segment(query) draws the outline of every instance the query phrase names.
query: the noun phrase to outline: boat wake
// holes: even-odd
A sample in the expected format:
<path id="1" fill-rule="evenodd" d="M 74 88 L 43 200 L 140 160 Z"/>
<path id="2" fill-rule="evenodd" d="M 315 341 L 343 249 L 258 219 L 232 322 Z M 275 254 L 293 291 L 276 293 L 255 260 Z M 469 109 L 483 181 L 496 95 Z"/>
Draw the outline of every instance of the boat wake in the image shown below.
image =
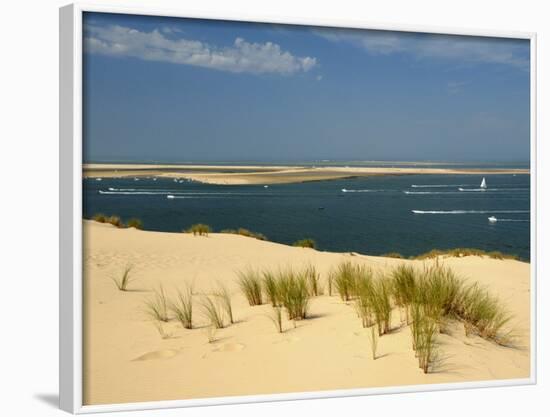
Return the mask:
<path id="1" fill-rule="evenodd" d="M 529 210 L 446 210 L 410 210 L 415 214 L 502 214 L 523 213 L 529 213 Z"/>

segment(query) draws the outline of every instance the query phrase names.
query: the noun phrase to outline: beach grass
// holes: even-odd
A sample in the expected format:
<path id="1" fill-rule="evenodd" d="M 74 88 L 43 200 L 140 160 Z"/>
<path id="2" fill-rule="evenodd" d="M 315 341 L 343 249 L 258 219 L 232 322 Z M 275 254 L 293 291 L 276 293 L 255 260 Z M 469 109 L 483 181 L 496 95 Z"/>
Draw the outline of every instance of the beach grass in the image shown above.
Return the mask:
<path id="1" fill-rule="evenodd" d="M 167 333 L 164 328 L 164 324 L 162 321 L 154 320 L 152 322 L 154 326 L 158 332 L 162 339 L 168 339 L 172 337 L 172 335 L 171 333 Z"/>
<path id="2" fill-rule="evenodd" d="M 297 273 L 290 268 L 280 271 L 277 279 L 278 293 L 282 304 L 286 309 L 289 320 L 299 320 L 306 319 L 309 305 L 309 299 L 310 295 L 309 291 L 307 278 L 304 272 Z"/>
<path id="3" fill-rule="evenodd" d="M 391 252 L 387 253 L 380 255 L 381 257 L 392 258 L 399 259 L 403 259 L 404 257 L 403 255 L 397 252 Z"/>
<path id="4" fill-rule="evenodd" d="M 339 294 L 342 300 L 347 302 L 347 301 L 351 300 L 354 290 L 355 286 L 356 268 L 351 262 L 347 261 L 340 263 L 334 273 L 332 282 L 336 290 Z"/>
<path id="5" fill-rule="evenodd" d="M 154 320 L 162 322 L 169 322 L 169 317 L 168 300 L 166 294 L 162 285 L 160 285 L 159 288 L 153 291 L 153 297 L 146 300 L 145 303 L 146 309 L 146 313 Z"/>
<path id="6" fill-rule="evenodd" d="M 210 226 L 205 224 L 199 223 L 193 225 L 184 232 L 191 233 L 195 236 L 197 235 L 202 236 L 208 236 L 209 233 L 212 233 L 212 230 Z"/>
<path id="7" fill-rule="evenodd" d="M 123 228 L 124 226 L 124 225 L 120 217 L 115 215 L 112 215 L 105 219 L 105 223 L 108 223 L 118 228 Z"/>
<path id="8" fill-rule="evenodd" d="M 276 327 L 276 328 L 279 333 L 283 333 L 282 316 L 282 312 L 283 308 L 280 306 L 273 306 L 272 310 L 271 315 L 268 316 L 273 323 Z"/>
<path id="9" fill-rule="evenodd" d="M 310 238 L 304 238 L 306 239 L 301 239 L 293 243 L 293 246 L 307 248 L 316 249 L 317 246 L 315 240 Z"/>
<path id="10" fill-rule="evenodd" d="M 232 297 L 231 293 L 226 286 L 221 283 L 217 283 L 217 288 L 215 292 L 215 296 L 219 299 L 222 308 L 227 316 L 229 320 L 230 324 L 234 324 L 235 320 L 234 319 L 232 303 Z"/>
<path id="11" fill-rule="evenodd" d="M 176 301 L 170 304 L 171 310 L 174 313 L 175 317 L 181 324 L 185 329 L 193 329 L 193 294 L 192 287 L 188 286 L 184 291 L 178 290 L 177 295 Z"/>
<path id="12" fill-rule="evenodd" d="M 268 270 L 267 270 L 262 273 L 263 279 L 263 287 L 268 300 L 273 307 L 280 307 L 281 305 L 279 293 L 279 289 L 276 274 Z"/>
<path id="13" fill-rule="evenodd" d="M 122 274 L 119 278 L 113 277 L 111 277 L 117 288 L 121 291 L 127 291 L 129 283 L 133 280 L 132 278 L 131 271 L 134 267 L 131 265 L 127 265 L 124 270 Z"/>
<path id="14" fill-rule="evenodd" d="M 309 295 L 313 297 L 317 296 L 322 295 L 322 291 L 320 283 L 320 275 L 313 264 L 309 264 L 304 270 L 303 273 L 307 282 L 308 286 Z"/>
<path id="15" fill-rule="evenodd" d="M 488 293 L 488 291 L 482 288 L 477 284 L 472 284 L 464 289 L 461 299 L 461 307 L 460 316 L 473 327 L 480 336 L 487 339 L 492 340 L 501 345 L 507 345 L 512 341 L 512 336 L 510 330 L 505 330 L 505 326 L 509 323 L 512 317 L 503 307 L 497 298 Z"/>
<path id="16" fill-rule="evenodd" d="M 245 269 L 247 270 L 237 272 L 238 278 L 238 283 L 241 290 L 245 296 L 251 306 L 259 305 L 263 304 L 262 287 L 262 275 L 257 271 L 251 268 Z"/>
<path id="17" fill-rule="evenodd" d="M 211 326 L 216 329 L 220 329 L 225 327 L 224 319 L 223 314 L 223 308 L 217 297 L 212 298 L 205 294 L 202 298 L 201 303 L 203 315 L 207 318 Z"/>
<path id="18" fill-rule="evenodd" d="M 224 229 L 220 231 L 220 233 L 233 234 L 235 234 L 247 237 L 254 238 L 259 240 L 266 241 L 268 240 L 266 236 L 261 233 L 251 231 L 245 228 L 239 228 L 237 229 Z"/>
<path id="19" fill-rule="evenodd" d="M 129 228 L 134 228 L 140 230 L 143 228 L 143 224 L 141 220 L 136 218 L 129 219 L 126 225 Z"/>
<path id="20" fill-rule="evenodd" d="M 93 220 L 100 223 L 106 223 L 107 219 L 107 216 L 103 214 L 100 213 L 93 215 L 92 220 Z"/>
<path id="21" fill-rule="evenodd" d="M 416 273 L 413 267 L 403 264 L 397 267 L 391 272 L 392 290 L 395 303 L 397 306 L 405 311 L 405 320 L 406 324 L 409 324 L 409 307 L 413 300 L 415 295 L 416 283 Z"/>
<path id="22" fill-rule="evenodd" d="M 471 256 L 488 257 L 493 259 L 497 259 L 501 260 L 506 259 L 519 260 L 519 256 L 512 254 L 505 254 L 499 251 L 487 251 L 479 249 L 473 248 L 455 248 L 446 250 L 437 249 L 433 249 L 427 252 L 411 257 L 411 259 L 421 260 L 432 259 L 445 256 L 450 257 L 462 257 Z"/>

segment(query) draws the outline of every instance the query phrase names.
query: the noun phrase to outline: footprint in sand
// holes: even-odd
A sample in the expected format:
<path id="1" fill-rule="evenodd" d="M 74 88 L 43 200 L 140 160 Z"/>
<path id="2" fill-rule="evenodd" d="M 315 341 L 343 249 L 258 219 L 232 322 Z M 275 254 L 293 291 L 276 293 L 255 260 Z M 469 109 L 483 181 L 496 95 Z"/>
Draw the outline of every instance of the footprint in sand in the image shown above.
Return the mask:
<path id="1" fill-rule="evenodd" d="M 215 352 L 235 352 L 243 350 L 245 347 L 245 345 L 240 343 L 226 343 L 222 345 L 221 345 L 213 350 Z"/>
<path id="2" fill-rule="evenodd" d="M 171 349 L 166 349 L 168 350 L 162 350 L 149 352 L 142 355 L 138 357 L 133 359 L 133 361 L 144 361 L 158 359 L 167 359 L 171 358 L 175 356 L 179 353 L 179 351 Z"/>

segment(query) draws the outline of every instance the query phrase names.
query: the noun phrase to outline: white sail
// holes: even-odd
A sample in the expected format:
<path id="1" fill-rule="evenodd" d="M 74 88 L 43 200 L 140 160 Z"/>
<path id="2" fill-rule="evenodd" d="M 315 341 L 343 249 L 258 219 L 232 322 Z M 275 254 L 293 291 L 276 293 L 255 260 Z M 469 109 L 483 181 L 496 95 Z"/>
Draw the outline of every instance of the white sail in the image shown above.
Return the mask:
<path id="1" fill-rule="evenodd" d="M 485 189 L 487 188 L 485 177 L 484 176 L 480 185 L 480 188 Z"/>

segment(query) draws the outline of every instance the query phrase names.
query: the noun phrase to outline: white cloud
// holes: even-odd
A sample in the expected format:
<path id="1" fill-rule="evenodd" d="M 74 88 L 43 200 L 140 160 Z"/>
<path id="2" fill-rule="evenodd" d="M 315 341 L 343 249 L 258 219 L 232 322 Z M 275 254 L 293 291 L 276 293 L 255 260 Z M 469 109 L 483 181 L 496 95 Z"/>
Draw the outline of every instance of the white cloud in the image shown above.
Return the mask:
<path id="1" fill-rule="evenodd" d="M 149 61 L 170 62 L 168 63 L 190 65 L 238 73 L 267 73 L 290 74 L 308 71 L 317 65 L 317 59 L 313 57 L 299 57 L 281 49 L 279 45 L 271 42 L 261 43 L 251 43 L 241 38 L 236 38 L 233 44 L 228 47 L 221 47 L 199 41 L 181 38 L 175 39 L 164 36 L 176 33 L 173 29 L 164 29 L 145 32 L 123 26 L 110 26 L 106 27 L 91 25 L 86 25 L 84 44 L 85 52 L 105 55 L 136 58 Z"/>
<path id="2" fill-rule="evenodd" d="M 321 75 L 317 75 L 316 78 L 317 81 L 321 81 L 323 78 L 323 76 Z"/>
<path id="3" fill-rule="evenodd" d="M 468 64 L 485 63 L 506 65 L 526 70 L 529 69 L 528 41 L 519 41 L 512 39 L 504 39 L 467 36 L 459 36 L 416 33 L 407 33 L 387 31 L 365 30 L 356 30 L 322 29 L 314 30 L 316 34 L 334 42 L 347 42 L 363 49 L 373 55 L 386 55 L 399 53 L 410 55 L 418 59 L 430 58 L 452 60 Z"/>

